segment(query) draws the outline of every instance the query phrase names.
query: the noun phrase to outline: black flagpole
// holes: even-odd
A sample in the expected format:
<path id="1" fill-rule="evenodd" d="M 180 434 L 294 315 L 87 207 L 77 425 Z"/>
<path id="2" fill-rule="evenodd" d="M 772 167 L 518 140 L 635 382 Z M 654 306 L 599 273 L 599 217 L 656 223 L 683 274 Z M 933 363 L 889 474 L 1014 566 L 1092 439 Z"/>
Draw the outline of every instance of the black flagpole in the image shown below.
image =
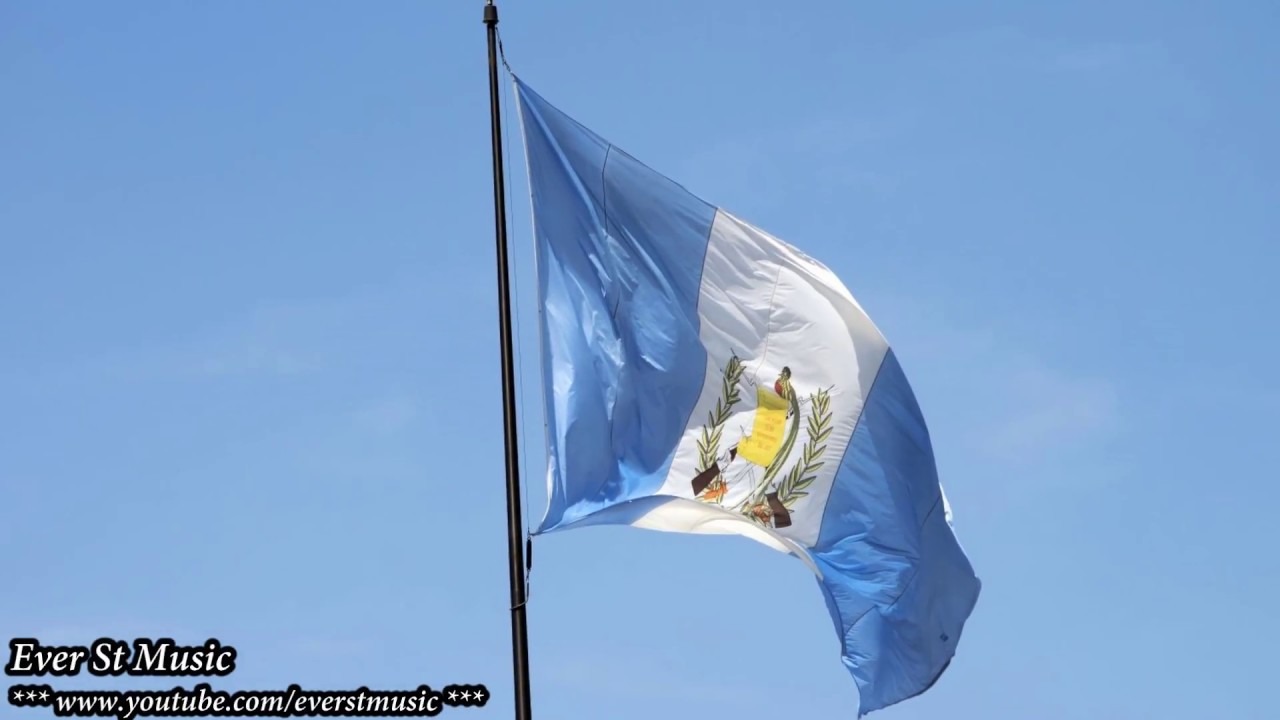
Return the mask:
<path id="1" fill-rule="evenodd" d="M 521 499 L 519 483 L 515 391 L 508 277 L 508 257 L 502 146 L 496 28 L 498 21 L 497 7 L 489 0 L 484 9 L 484 23 L 487 28 L 493 172 L 499 300 L 499 322 L 501 337 L 501 356 L 504 415 L 510 593 L 515 703 L 515 720 L 531 720 L 531 710 L 526 613 L 526 594 Z"/>

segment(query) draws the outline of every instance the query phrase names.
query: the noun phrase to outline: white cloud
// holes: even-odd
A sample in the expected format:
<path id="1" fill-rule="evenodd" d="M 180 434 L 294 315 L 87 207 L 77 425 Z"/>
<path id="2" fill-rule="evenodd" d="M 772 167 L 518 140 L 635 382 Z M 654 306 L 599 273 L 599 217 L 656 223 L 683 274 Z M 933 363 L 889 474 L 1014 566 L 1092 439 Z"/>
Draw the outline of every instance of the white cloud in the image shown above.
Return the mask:
<path id="1" fill-rule="evenodd" d="M 394 396 L 375 401 L 356 410 L 354 417 L 357 427 L 379 435 L 391 434 L 407 427 L 418 417 L 418 403 L 412 396 Z"/>
<path id="2" fill-rule="evenodd" d="M 426 306 L 427 300 L 423 284 L 395 280 L 372 289 L 358 289 L 338 296 L 277 302 L 264 302 L 221 323 L 197 327 L 185 334 L 129 348 L 117 348 L 59 363 L 49 363 L 22 379 L 29 384 L 149 382 L 155 380 L 193 380 L 238 377 L 285 377 L 327 372 L 359 352 L 371 333 L 385 331 L 389 323 L 402 322 L 406 315 L 393 312 L 400 307 Z"/>
<path id="3" fill-rule="evenodd" d="M 189 369 L 196 374 L 214 376 L 247 375 L 269 375 L 290 376 L 302 374 L 319 368 L 319 359 L 315 357 L 303 357 L 292 353 L 286 349 L 250 342 L 243 345 L 211 350 L 208 355 L 190 364 Z"/>
<path id="4" fill-rule="evenodd" d="M 1062 50 L 1052 58 L 1051 65 L 1054 69 L 1065 71 L 1089 71 L 1112 70 L 1123 67 L 1131 67 L 1159 59 L 1159 48 L 1150 44 L 1133 42 L 1114 42 L 1089 44 Z"/>
<path id="5" fill-rule="evenodd" d="M 982 447 L 986 453 L 999 460 L 1014 463 L 1031 463 L 1060 452 L 1093 447 L 1106 442 L 1120 430 L 1120 402 L 1116 387 L 1106 379 L 1073 374 L 1041 364 L 1013 371 L 1004 383 L 1001 414 L 983 433 Z"/>
<path id="6" fill-rule="evenodd" d="M 882 325 L 916 393 L 936 445 L 945 448 L 948 460 L 958 462 L 957 468 L 983 462 L 1022 473 L 1045 469 L 1044 477 L 1084 463 L 1091 465 L 1124 431 L 1123 388 L 1092 365 L 1086 367 L 1080 364 L 1085 356 L 1052 356 L 1041 349 L 1027 346 L 992 319 L 983 320 L 966 311 L 953 309 L 946 300 L 881 293 L 873 307 L 866 308 Z"/>

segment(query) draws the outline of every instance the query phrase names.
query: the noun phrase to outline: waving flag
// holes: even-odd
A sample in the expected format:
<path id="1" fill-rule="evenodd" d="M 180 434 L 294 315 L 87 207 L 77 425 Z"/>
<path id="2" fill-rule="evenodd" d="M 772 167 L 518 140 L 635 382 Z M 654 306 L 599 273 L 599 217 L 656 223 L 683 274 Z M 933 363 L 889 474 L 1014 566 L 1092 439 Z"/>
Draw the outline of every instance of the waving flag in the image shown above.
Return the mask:
<path id="1" fill-rule="evenodd" d="M 843 660 L 860 689 L 859 716 L 926 691 L 949 664 L 981 586 L 952 531 L 949 508 L 939 483 L 926 425 L 894 352 L 840 280 L 826 267 L 759 228 L 690 194 L 556 109 L 516 79 L 534 212 L 542 320 L 542 359 L 549 439 L 549 506 L 538 533 L 596 524 L 623 524 L 672 532 L 741 534 L 802 559 L 815 571 L 840 640 Z"/>

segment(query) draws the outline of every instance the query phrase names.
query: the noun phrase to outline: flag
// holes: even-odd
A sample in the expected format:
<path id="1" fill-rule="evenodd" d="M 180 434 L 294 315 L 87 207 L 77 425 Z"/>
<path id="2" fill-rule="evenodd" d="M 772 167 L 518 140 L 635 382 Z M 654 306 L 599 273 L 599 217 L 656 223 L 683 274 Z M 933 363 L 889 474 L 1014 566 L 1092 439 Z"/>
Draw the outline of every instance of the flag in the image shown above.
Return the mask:
<path id="1" fill-rule="evenodd" d="M 828 268 L 760 228 L 689 193 L 554 107 L 517 77 L 516 84 L 532 199 L 541 318 L 541 357 L 548 438 L 548 508 L 536 534 L 598 524 L 623 524 L 662 531 L 743 535 L 797 557 L 814 570 L 840 641 L 842 659 L 859 688 L 859 716 L 923 693 L 950 663 L 981 586 L 952 530 L 951 513 L 938 479 L 928 429 L 894 350 L 839 279 Z"/>

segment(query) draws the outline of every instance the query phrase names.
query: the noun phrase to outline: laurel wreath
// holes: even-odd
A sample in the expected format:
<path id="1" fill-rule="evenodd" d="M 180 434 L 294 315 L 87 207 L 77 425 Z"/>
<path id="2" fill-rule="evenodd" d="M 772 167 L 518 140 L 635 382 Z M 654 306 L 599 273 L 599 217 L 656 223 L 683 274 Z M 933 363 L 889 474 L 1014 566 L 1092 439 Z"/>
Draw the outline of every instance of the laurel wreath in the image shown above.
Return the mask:
<path id="1" fill-rule="evenodd" d="M 735 353 L 726 364 L 722 378 L 721 396 L 717 400 L 715 408 L 708 413 L 708 423 L 703 426 L 697 445 L 699 456 L 698 472 L 704 471 L 716 462 L 719 452 L 719 446 L 724 426 L 731 416 L 731 410 L 740 400 L 738 386 L 745 368 Z"/>
<path id="2" fill-rule="evenodd" d="M 816 480 L 816 474 L 825 464 L 820 460 L 828 447 L 824 444 L 832 433 L 829 391 L 820 389 L 810 397 L 812 410 L 807 423 L 808 441 L 802 451 L 800 461 L 792 467 L 780 484 L 777 493 L 778 499 L 788 510 L 792 510 L 795 502 L 808 495 L 807 488 Z"/>

